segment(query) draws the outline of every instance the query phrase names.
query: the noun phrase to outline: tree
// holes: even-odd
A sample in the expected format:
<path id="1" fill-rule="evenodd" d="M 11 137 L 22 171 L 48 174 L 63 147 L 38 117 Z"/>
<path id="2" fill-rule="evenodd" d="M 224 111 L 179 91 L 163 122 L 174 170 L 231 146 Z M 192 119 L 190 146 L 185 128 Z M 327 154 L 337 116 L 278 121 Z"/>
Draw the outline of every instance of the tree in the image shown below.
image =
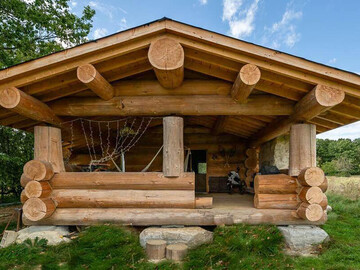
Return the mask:
<path id="1" fill-rule="evenodd" d="M 65 48 L 83 43 L 87 41 L 87 37 L 92 26 L 92 21 L 95 11 L 88 6 L 84 7 L 81 18 L 72 13 L 68 4 L 69 0 L 1 0 L 0 9 L 0 68 L 4 68 L 26 61 L 33 59 L 61 50 Z"/>

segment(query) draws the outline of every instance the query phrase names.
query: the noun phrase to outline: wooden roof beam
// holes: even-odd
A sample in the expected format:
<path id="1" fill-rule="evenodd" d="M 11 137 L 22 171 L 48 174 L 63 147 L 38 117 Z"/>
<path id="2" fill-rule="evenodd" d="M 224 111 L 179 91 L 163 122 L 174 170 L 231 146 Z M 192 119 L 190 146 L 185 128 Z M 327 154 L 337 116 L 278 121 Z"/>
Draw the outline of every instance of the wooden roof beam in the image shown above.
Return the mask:
<path id="1" fill-rule="evenodd" d="M 218 135 L 224 132 L 224 128 L 225 128 L 228 117 L 229 116 L 225 116 L 222 115 L 218 116 L 215 122 L 213 128 L 212 126 L 211 134 L 216 135 Z"/>
<path id="2" fill-rule="evenodd" d="M 89 64 L 84 64 L 86 65 L 82 65 L 77 68 L 77 78 L 88 87 L 96 94 L 101 98 L 104 100 L 110 100 L 114 95 L 114 89 L 110 83 L 99 73 L 93 65 Z"/>
<path id="3" fill-rule="evenodd" d="M 157 78 L 161 85 L 165 88 L 171 89 L 179 87 L 182 83 L 184 76 L 184 51 L 182 47 L 179 42 L 170 38 L 165 37 L 156 40 L 152 42 L 149 49 L 148 56 L 149 61 L 152 66 Z"/>
<path id="4" fill-rule="evenodd" d="M 246 102 L 248 97 L 251 93 L 260 79 L 261 75 L 260 69 L 255 65 L 249 64 L 247 64 L 243 66 L 238 74 L 231 90 L 231 95 L 233 99 L 240 103 L 244 103 Z"/>
<path id="5" fill-rule="evenodd" d="M 249 98 L 248 102 L 244 104 L 239 104 L 228 96 L 209 95 L 175 96 L 131 96 L 115 97 L 109 101 L 105 101 L 98 98 L 66 98 L 59 100 L 53 102 L 50 106 L 58 115 L 69 116 L 123 116 L 130 115 L 134 116 L 141 115 L 168 115 L 172 114 L 183 115 L 290 115 L 293 111 L 293 102 L 279 97 L 264 95 L 260 95 Z"/>
<path id="6" fill-rule="evenodd" d="M 61 120 L 46 104 L 42 102 L 14 87 L 9 87 L 11 88 L 4 89 L 0 91 L 0 105 L 3 107 L 28 118 L 32 119 L 36 121 L 45 122 L 57 126 L 61 125 Z"/>
<path id="7" fill-rule="evenodd" d="M 341 103 L 344 99 L 345 95 L 344 91 L 334 88 L 322 85 L 318 85 L 305 96 L 295 105 L 294 112 L 289 117 L 278 120 L 269 124 L 266 128 L 262 129 L 259 133 L 254 136 L 256 138 L 249 143 L 253 146 L 258 146 L 263 143 L 288 132 L 291 126 L 292 125 L 299 122 L 304 122 L 308 121 L 329 109 Z"/>

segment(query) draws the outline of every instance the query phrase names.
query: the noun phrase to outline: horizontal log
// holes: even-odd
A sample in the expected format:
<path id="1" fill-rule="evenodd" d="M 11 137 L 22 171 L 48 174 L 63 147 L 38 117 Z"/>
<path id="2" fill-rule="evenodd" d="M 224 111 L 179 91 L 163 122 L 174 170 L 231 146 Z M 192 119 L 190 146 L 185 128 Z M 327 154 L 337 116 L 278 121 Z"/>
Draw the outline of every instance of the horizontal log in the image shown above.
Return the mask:
<path id="1" fill-rule="evenodd" d="M 302 203 L 297 210 L 297 215 L 303 219 L 308 220 L 314 222 L 321 220 L 325 214 L 323 209 L 322 208 L 319 204 L 312 204 Z"/>
<path id="2" fill-rule="evenodd" d="M 321 185 L 322 185 L 325 180 L 325 175 L 322 169 L 317 167 L 309 167 L 301 170 L 298 176 L 298 181 L 301 185 L 306 186 L 312 186 L 317 187 Z"/>
<path id="3" fill-rule="evenodd" d="M 65 172 L 63 173 L 55 174 L 50 183 L 53 189 L 122 189 L 126 190 L 130 189 L 139 190 L 194 190 L 195 184 L 195 177 L 194 173 L 183 173 L 180 177 L 171 179 L 165 177 L 163 173 L 151 172 L 128 172 L 124 173 L 114 172 Z"/>
<path id="4" fill-rule="evenodd" d="M 195 208 L 198 209 L 211 209 L 213 206 L 213 198 L 211 197 L 196 197 L 195 202 Z"/>
<path id="5" fill-rule="evenodd" d="M 176 95 L 228 95 L 231 88 L 231 84 L 227 82 L 220 80 L 202 80 L 186 79 L 180 86 L 170 91 L 162 86 L 157 80 L 122 80 L 113 84 L 115 91 L 115 96 L 153 96 Z"/>
<path id="6" fill-rule="evenodd" d="M 139 208 L 195 208 L 195 195 L 194 191 L 188 190 L 115 190 L 79 189 L 75 190 L 65 189 L 54 189 L 50 197 L 57 203 L 57 208 Z"/>
<path id="7" fill-rule="evenodd" d="M 139 115 L 166 115 L 170 114 L 189 115 L 290 115 L 293 111 L 293 102 L 286 99 L 273 96 L 263 95 L 254 96 L 249 98 L 247 104 L 239 104 L 230 97 L 226 96 L 208 95 L 196 95 L 192 96 L 138 96 L 116 97 L 108 101 L 101 100 L 100 98 L 66 98 L 59 100 L 53 102 L 50 106 L 56 114 L 66 116 L 123 116 L 130 115 L 134 116 Z"/>
<path id="8" fill-rule="evenodd" d="M 25 195 L 29 198 L 44 198 L 48 197 L 51 194 L 52 190 L 52 189 L 48 181 L 40 181 L 42 182 L 36 181 L 30 181 L 25 187 L 24 192 L 25 190 Z"/>
<path id="9" fill-rule="evenodd" d="M 316 222 L 311 222 L 299 218 L 294 210 L 282 209 L 256 209 L 252 208 L 243 208 L 235 210 L 223 209 L 174 209 L 154 208 L 150 209 L 120 208 L 60 208 L 55 211 L 53 215 L 46 219 L 34 223 L 23 215 L 23 221 L 25 225 L 82 225 L 117 224 L 137 226 L 181 225 L 194 226 L 210 226 L 222 224 L 230 225 L 239 223 L 256 224 L 294 225 L 309 224 L 323 224 L 326 220 L 326 215 L 320 220 Z"/>
<path id="10" fill-rule="evenodd" d="M 326 195 L 324 194 L 323 193 L 323 198 L 321 202 L 318 204 L 323 208 L 321 209 L 326 210 L 328 205 L 328 200 Z"/>
<path id="11" fill-rule="evenodd" d="M 30 198 L 25 194 L 25 190 L 24 189 L 21 193 L 20 198 L 21 203 L 23 204 Z"/>
<path id="12" fill-rule="evenodd" d="M 39 221 L 46 218 L 50 216 L 55 212 L 56 206 L 53 200 L 48 198 L 44 199 L 36 198 L 30 198 L 24 203 L 23 208 L 23 212 L 25 217 L 29 220 L 35 222 Z"/>
<path id="13" fill-rule="evenodd" d="M 328 180 L 326 176 L 324 179 L 324 182 L 318 187 L 325 193 L 327 191 L 328 187 Z"/>
<path id="14" fill-rule="evenodd" d="M 247 158 L 245 161 L 245 167 L 249 169 L 255 170 L 256 166 L 257 168 L 258 160 L 255 158 Z"/>
<path id="15" fill-rule="evenodd" d="M 9 87 L 11 88 L 4 89 L 0 91 L 0 105 L 5 108 L 33 120 L 44 122 L 58 126 L 62 123 L 61 119 L 44 103 L 40 101 L 18 89 L 14 87 Z"/>
<path id="16" fill-rule="evenodd" d="M 319 204 L 323 199 L 323 194 L 322 190 L 318 187 L 302 187 L 299 193 L 299 199 L 303 202 L 305 202 L 309 204 L 315 204 L 313 203 Z"/>
<path id="17" fill-rule="evenodd" d="M 33 180 L 29 178 L 23 173 L 21 176 L 20 181 L 21 186 L 24 188 L 25 188 L 26 184 L 30 182 L 31 181 Z"/>
<path id="18" fill-rule="evenodd" d="M 298 184 L 297 186 L 296 178 L 283 174 L 275 174 L 273 175 L 256 175 L 254 182 L 254 187 L 255 193 L 260 194 L 297 194 L 296 189 L 297 191 Z"/>
<path id="19" fill-rule="evenodd" d="M 49 180 L 53 177 L 54 173 L 53 167 L 52 166 L 50 162 L 37 160 L 31 160 L 25 164 L 23 170 L 23 174 L 28 178 L 32 180 L 39 181 L 44 181 Z"/>
<path id="20" fill-rule="evenodd" d="M 256 208 L 263 209 L 297 209 L 300 203 L 299 202 L 296 194 L 255 194 L 254 199 L 254 204 Z"/>

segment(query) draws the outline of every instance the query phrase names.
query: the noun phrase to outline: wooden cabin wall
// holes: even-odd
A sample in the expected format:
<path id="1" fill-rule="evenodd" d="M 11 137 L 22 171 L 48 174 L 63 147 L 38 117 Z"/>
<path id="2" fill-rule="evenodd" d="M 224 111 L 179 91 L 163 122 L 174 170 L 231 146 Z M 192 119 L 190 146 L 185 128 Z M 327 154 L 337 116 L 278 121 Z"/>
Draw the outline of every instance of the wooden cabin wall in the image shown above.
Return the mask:
<path id="1" fill-rule="evenodd" d="M 190 127 L 184 129 L 184 146 L 193 150 L 207 150 L 207 180 L 208 182 L 210 177 L 226 177 L 229 171 L 236 170 L 240 163 L 243 163 L 245 159 L 245 155 L 246 145 L 236 136 L 226 134 L 218 135 L 212 135 L 209 130 L 211 129 Z M 126 172 L 139 171 L 145 168 L 155 155 L 161 146 L 163 141 L 162 128 L 159 127 L 147 133 L 141 138 L 136 146 L 128 152 L 126 154 Z M 161 152 L 156 158 L 148 171 L 162 171 L 162 160 L 163 156 Z M 185 158 L 187 152 L 185 150 Z"/>

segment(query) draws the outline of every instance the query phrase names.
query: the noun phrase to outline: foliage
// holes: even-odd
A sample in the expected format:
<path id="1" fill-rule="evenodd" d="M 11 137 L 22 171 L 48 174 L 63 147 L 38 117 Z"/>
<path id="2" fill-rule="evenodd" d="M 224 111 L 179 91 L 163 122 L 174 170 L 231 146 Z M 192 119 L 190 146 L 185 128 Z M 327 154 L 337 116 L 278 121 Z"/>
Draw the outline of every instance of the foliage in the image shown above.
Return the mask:
<path id="1" fill-rule="evenodd" d="M 348 139 L 330 140 L 328 139 L 317 139 L 317 158 L 318 164 L 324 171 L 328 175 L 348 176 L 360 174 L 360 139 L 352 140 Z"/>
<path id="2" fill-rule="evenodd" d="M 269 225 L 253 226 L 243 224 L 239 225 L 219 227 L 214 230 L 214 240 L 212 244 L 202 246 L 190 251 L 187 257 L 182 265 L 166 261 L 157 265 L 146 262 L 144 252 L 139 243 L 137 234 L 123 227 L 111 226 L 102 226 L 90 227 L 70 243 L 57 246 L 45 246 L 44 243 L 13 245 L 0 251 L 0 269 L 32 269 L 42 264 L 42 269 L 297 269 L 301 270 L 314 269 L 360 269 L 360 200 L 350 200 L 341 196 L 329 194 L 329 204 L 333 207 L 333 211 L 329 214 L 328 221 L 323 227 L 330 235 L 332 241 L 322 247 L 322 253 L 317 257 L 290 257 L 282 253 L 282 238 L 276 226 Z"/>
<path id="3" fill-rule="evenodd" d="M 4 202 L 6 196 L 13 195 L 19 198 L 21 192 L 20 179 L 23 167 L 25 163 L 33 158 L 33 135 L 29 133 L 6 127 L 0 127 L 0 181 L 1 195 L 0 202 Z"/>
<path id="4" fill-rule="evenodd" d="M 5 68 L 13 65 L 58 51 L 68 47 L 80 44 L 85 42 L 92 26 L 92 21 L 95 11 L 88 6 L 85 6 L 81 18 L 72 13 L 67 0 L 1 0 L 0 11 L 0 68 Z"/>

